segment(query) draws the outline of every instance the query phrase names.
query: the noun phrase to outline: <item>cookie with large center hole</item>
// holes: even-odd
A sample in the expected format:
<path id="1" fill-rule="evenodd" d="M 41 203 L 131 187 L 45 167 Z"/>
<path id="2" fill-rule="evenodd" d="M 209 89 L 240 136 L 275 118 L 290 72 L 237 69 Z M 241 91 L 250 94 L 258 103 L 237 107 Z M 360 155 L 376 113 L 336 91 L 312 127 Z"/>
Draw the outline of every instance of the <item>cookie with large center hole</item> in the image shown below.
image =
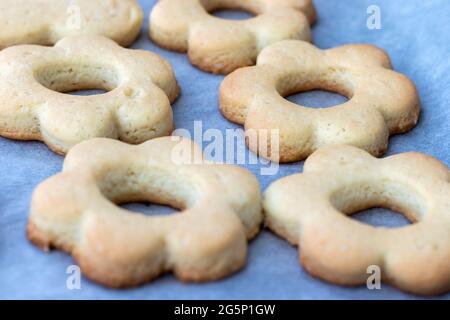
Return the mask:
<path id="1" fill-rule="evenodd" d="M 310 24 L 316 20 L 316 13 L 312 0 L 249 0 L 245 1 L 237 0 L 160 0 L 152 10 L 150 18 L 150 38 L 159 45 L 168 49 L 187 53 L 192 64 L 205 71 L 214 73 L 227 74 L 240 67 L 253 65 L 259 52 L 265 47 L 278 41 L 288 39 L 310 40 Z M 242 21 L 233 21 L 215 17 L 210 13 L 223 9 L 235 9 L 244 10 L 256 15 L 256 17 Z"/>
<path id="2" fill-rule="evenodd" d="M 73 255 L 85 275 L 97 282 L 114 287 L 124 287 L 142 284 L 166 272 L 172 271 L 183 281 L 210 281 L 227 276 L 243 267 L 246 261 L 247 241 L 258 233 L 262 218 L 259 183 L 256 178 L 246 170 L 235 166 L 214 164 L 204 160 L 201 149 L 190 140 L 177 137 L 163 137 L 135 146 L 109 139 L 100 138 L 81 143 L 71 149 L 65 160 L 63 171 L 40 184 L 33 193 L 28 229 L 28 238 L 42 249 L 56 248 L 64 250 Z M 125 210 L 114 204 L 137 201 L 147 201 L 171 206 L 182 211 L 178 214 L 167 216 L 146 216 Z"/>
<path id="3" fill-rule="evenodd" d="M 231 121 L 244 125 L 247 132 L 249 148 L 264 157 L 281 162 L 293 162 L 305 159 L 318 148 L 334 144 L 348 144 L 364 149 L 377 156 L 381 155 L 387 150 L 389 135 L 407 132 L 415 126 L 418 120 L 420 111 L 420 102 L 417 90 L 412 81 L 405 76 L 392 70 L 390 59 L 384 51 L 371 45 L 346 45 L 323 51 L 304 41 L 287 40 L 279 42 L 264 49 L 258 57 L 257 65 L 237 70 L 225 78 L 220 89 L 220 108 L 224 116 Z M 297 92 L 309 91 L 315 89 L 336 92 L 348 97 L 350 101 L 330 108 L 307 108 L 288 101 L 284 97 Z"/>
<path id="4" fill-rule="evenodd" d="M 165 59 L 149 51 L 126 49 L 107 38 L 99 36 L 76 36 L 63 39 L 53 47 L 33 45 L 22 45 L 4 49 L 0 53 L 0 136 L 22 140 L 42 140 L 57 153 L 64 154 L 74 145 L 82 141 L 97 137 L 115 138 L 130 143 L 137 144 L 153 138 L 170 135 L 174 128 L 171 104 L 179 95 L 179 88 L 171 66 Z M 86 96 L 75 96 L 64 93 L 84 89 L 101 89 L 109 91 L 105 94 Z"/>
<path id="5" fill-rule="evenodd" d="M 323 148 L 317 151 L 306 160 L 303 173 L 289 176 L 273 183 L 265 192 L 264 199 L 265 223 L 273 231 L 299 248 L 301 264 L 311 274 L 327 281 L 342 285 L 365 285 L 369 277 L 368 270 L 380 270 L 380 279 L 409 292 L 425 295 L 445 293 L 450 289 L 450 171 L 444 164 L 429 156 L 418 153 L 404 153 L 381 159 L 375 158 L 363 150 L 349 146 L 340 145 Z M 398 229 L 389 229 L 367 225 L 346 216 L 373 207 L 384 207 L 403 213 L 413 224 Z"/>

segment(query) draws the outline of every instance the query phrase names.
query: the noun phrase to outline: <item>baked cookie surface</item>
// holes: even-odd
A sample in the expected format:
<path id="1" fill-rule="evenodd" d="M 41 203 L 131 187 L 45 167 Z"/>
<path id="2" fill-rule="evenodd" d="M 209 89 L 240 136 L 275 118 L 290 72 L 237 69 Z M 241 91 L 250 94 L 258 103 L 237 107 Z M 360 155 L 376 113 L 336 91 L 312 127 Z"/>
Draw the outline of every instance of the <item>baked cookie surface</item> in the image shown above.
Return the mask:
<path id="1" fill-rule="evenodd" d="M 251 150 L 275 161 L 292 162 L 303 160 L 318 148 L 333 144 L 348 144 L 364 149 L 377 156 L 381 155 L 387 150 L 389 135 L 407 132 L 417 124 L 420 111 L 420 101 L 415 85 L 405 75 L 392 71 L 389 56 L 382 50 L 370 45 L 347 45 L 326 50 L 321 50 L 306 42 L 293 40 L 286 40 L 267 47 L 260 53 L 256 66 L 239 69 L 226 77 L 220 87 L 220 110 L 229 121 L 244 125 L 247 131 L 254 131 L 259 137 L 261 133 L 275 131 L 279 136 L 278 147 L 270 148 L 271 141 L 263 138 L 259 143 L 248 146 Z M 329 108 L 320 108 L 316 109 L 300 106 L 285 99 L 287 95 L 315 89 L 333 91 L 348 97 L 349 102 Z M 266 145 L 269 150 L 268 154 L 259 152 L 262 145 Z"/>
<path id="2" fill-rule="evenodd" d="M 113 287 L 125 287 L 141 284 L 171 270 L 183 281 L 208 281 L 226 276 L 240 269 L 245 264 L 247 249 L 247 240 L 255 236 L 259 229 L 262 219 L 259 184 L 256 178 L 246 170 L 234 166 L 213 164 L 203 160 L 200 148 L 191 141 L 177 137 L 162 137 L 137 146 L 131 146 L 115 140 L 100 138 L 81 143 L 73 148 L 66 157 L 63 171 L 39 185 L 33 195 L 28 230 L 29 239 L 43 249 L 56 248 L 64 250 L 72 254 L 86 276 L 97 282 Z M 147 216 L 127 211 L 115 205 L 134 201 L 149 201 L 178 208 L 182 213 L 168 216 Z"/>
<path id="3" fill-rule="evenodd" d="M 152 40 L 162 47 L 181 52 L 187 52 L 191 63 L 203 70 L 214 73 L 227 74 L 240 67 L 253 65 L 259 52 L 265 47 L 280 40 L 293 39 L 310 40 L 310 25 L 316 18 L 316 13 L 312 0 L 249 0 L 245 1 L 237 0 L 160 0 L 152 10 L 150 18 L 150 36 Z M 254 13 L 256 17 L 241 21 L 235 21 L 223 19 L 214 16 L 209 13 L 223 9 L 239 9 Z"/>
<path id="4" fill-rule="evenodd" d="M 171 65 L 158 55 L 147 51 L 126 49 L 121 47 L 110 39 L 99 36 L 75 36 L 63 39 L 53 47 L 30 45 L 15 46 L 0 51 L 0 135 L 7 138 L 23 140 L 42 140 L 55 152 L 63 154 L 76 143 L 96 137 L 109 137 L 135 144 L 157 137 L 170 135 L 174 127 L 171 104 L 180 92 Z M 104 94 L 85 96 L 68 95 L 63 92 L 86 89 L 102 89 L 109 91 Z"/>
<path id="5" fill-rule="evenodd" d="M 419 153 L 404 153 L 381 159 L 376 159 L 366 152 L 354 147 L 341 145 L 323 148 L 317 151 L 305 161 L 304 173 L 289 176 L 275 182 L 266 190 L 263 205 L 266 216 L 265 224 L 273 231 L 293 244 L 299 246 L 301 264 L 311 274 L 327 281 L 342 285 L 364 285 L 369 277 L 367 270 L 373 266 L 380 268 L 382 280 L 414 294 L 430 295 L 444 293 L 450 290 L 450 171 L 444 164 L 433 158 Z M 413 224 L 401 228 L 389 229 L 363 224 L 346 216 L 368 208 L 383 207 L 403 213 Z"/>
<path id="6" fill-rule="evenodd" d="M 64 37 L 78 35 L 101 35 L 112 39 L 121 45 L 128 46 L 135 40 L 140 30 L 143 19 L 143 13 L 136 0 L 76 0 L 72 1 L 56 0 L 1 0 L 0 5 L 0 49 L 19 44 L 30 44 L 53 45 Z"/>

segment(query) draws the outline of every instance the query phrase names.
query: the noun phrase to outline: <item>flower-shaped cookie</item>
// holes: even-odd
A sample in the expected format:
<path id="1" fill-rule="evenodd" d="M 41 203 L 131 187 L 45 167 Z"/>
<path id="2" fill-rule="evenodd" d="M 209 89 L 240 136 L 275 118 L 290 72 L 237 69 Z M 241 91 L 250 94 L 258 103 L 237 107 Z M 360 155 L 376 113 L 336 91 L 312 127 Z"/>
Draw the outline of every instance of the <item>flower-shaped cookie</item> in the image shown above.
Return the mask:
<path id="1" fill-rule="evenodd" d="M 81 143 L 71 149 L 65 160 L 63 172 L 49 179 L 38 186 L 33 195 L 28 231 L 29 239 L 43 249 L 54 247 L 70 252 L 88 277 L 107 286 L 118 287 L 137 285 L 150 280 L 165 272 L 172 271 L 184 281 L 209 281 L 226 276 L 238 270 L 245 264 L 248 239 L 256 235 L 262 220 L 259 185 L 255 177 L 246 170 L 233 166 L 212 164 L 203 160 L 200 148 L 191 141 L 177 137 L 162 137 L 137 146 L 131 146 L 115 140 L 100 138 Z M 135 201 L 149 201 L 174 207 L 183 211 L 179 214 L 166 216 L 147 216 L 127 211 L 113 204 Z"/>
<path id="2" fill-rule="evenodd" d="M 246 131 L 275 131 L 279 133 L 279 149 L 268 155 L 261 154 L 275 161 L 290 162 L 304 159 L 317 149 L 324 146 L 334 144 L 348 144 L 364 149 L 377 156 L 383 154 L 387 148 L 389 135 L 406 132 L 416 125 L 420 111 L 420 101 L 415 86 L 406 76 L 392 71 L 389 58 L 381 49 L 368 45 L 347 45 L 323 51 L 306 42 L 300 41 L 282 41 L 264 49 L 258 57 L 257 66 L 237 70 L 225 78 L 221 86 L 220 101 L 220 108 L 225 117 L 231 121 L 245 125 Z M 315 109 L 297 105 L 283 98 L 293 93 L 317 89 L 337 92 L 348 97 L 349 101 L 336 107 Z M 267 144 L 270 151 L 271 141 L 261 141 L 248 146 L 257 153 L 262 143 Z"/>
<path id="3" fill-rule="evenodd" d="M 170 103 L 178 97 L 179 89 L 170 64 L 158 55 L 147 51 L 124 49 L 111 40 L 100 36 L 76 36 L 63 39 L 53 47 L 26 45 L 11 47 L 0 52 L 0 135 L 8 138 L 26 140 L 43 140 L 54 152 L 65 153 L 72 146 L 84 140 L 96 137 L 116 138 L 129 143 L 140 143 L 149 139 L 171 134 L 173 127 L 173 117 Z M 104 94 L 87 96 L 78 96 L 61 93 L 71 91 L 84 89 L 102 89 L 111 91 Z"/>
<path id="4" fill-rule="evenodd" d="M 0 5 L 0 48 L 21 44 L 32 44 L 53 45 L 64 37 L 78 35 L 101 35 L 112 39 L 123 46 L 128 46 L 133 42 L 139 33 L 143 19 L 143 13 L 136 0 L 29 0 L 1 0 Z"/>
<path id="5" fill-rule="evenodd" d="M 368 276 L 367 271 L 369 266 L 379 266 L 383 280 L 409 292 L 426 295 L 443 293 L 450 289 L 450 173 L 447 167 L 434 158 L 418 153 L 405 153 L 378 160 L 361 149 L 349 146 L 330 146 L 317 151 L 305 161 L 304 173 L 290 176 L 274 182 L 266 191 L 264 203 L 267 224 L 271 230 L 299 247 L 301 262 L 305 269 L 313 275 L 337 284 L 354 285 L 366 283 Z M 346 217 L 356 212 L 373 207 L 385 207 L 401 212 L 415 224 L 395 229 L 377 228 Z"/>
<path id="6" fill-rule="evenodd" d="M 226 74 L 240 67 L 253 65 L 259 52 L 265 47 L 278 41 L 288 39 L 310 40 L 310 29 L 309 24 L 315 20 L 316 14 L 312 0 L 164 0 L 160 0 L 152 11 L 150 19 L 150 36 L 157 44 L 168 49 L 187 53 L 192 64 L 207 72 Z M 238 9 L 248 11 L 258 16 L 247 20 L 237 21 L 222 19 L 214 16 L 209 13 L 222 9 Z"/>

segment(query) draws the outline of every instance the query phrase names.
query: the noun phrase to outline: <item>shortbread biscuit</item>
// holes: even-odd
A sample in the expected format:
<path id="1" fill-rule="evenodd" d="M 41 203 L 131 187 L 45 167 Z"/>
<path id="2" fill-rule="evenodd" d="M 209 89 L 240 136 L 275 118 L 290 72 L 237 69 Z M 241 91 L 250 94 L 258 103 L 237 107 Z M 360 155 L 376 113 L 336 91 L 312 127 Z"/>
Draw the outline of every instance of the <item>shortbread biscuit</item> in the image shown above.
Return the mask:
<path id="1" fill-rule="evenodd" d="M 139 33 L 143 19 L 143 14 L 136 0 L 12 0 L 1 0 L 0 5 L 0 49 L 19 44 L 30 44 L 53 45 L 64 37 L 78 35 L 101 35 L 112 39 L 121 45 L 128 46 L 133 42 Z"/>
<path id="2" fill-rule="evenodd" d="M 316 13 L 312 0 L 249 0 L 245 1 L 237 0 L 160 0 L 155 6 L 151 13 L 150 20 L 150 36 L 154 42 L 167 49 L 187 53 L 192 64 L 205 71 L 214 73 L 227 74 L 240 67 L 253 65 L 259 52 L 265 47 L 280 40 L 291 39 L 311 40 L 309 23 L 315 21 Z M 226 20 L 214 16 L 209 13 L 223 9 L 239 9 L 248 11 L 256 15 L 255 18 L 239 21 Z"/>
<path id="3" fill-rule="evenodd" d="M 95 137 L 109 137 L 135 144 L 157 137 L 168 135 L 173 131 L 173 117 L 170 103 L 178 97 L 179 89 L 173 71 L 169 63 L 158 55 L 147 51 L 124 49 L 111 40 L 100 36 L 76 36 L 63 39 L 53 47 L 26 45 L 11 47 L 0 52 L 0 135 L 11 139 L 30 140 L 42 140 L 55 152 L 63 154 L 72 146 L 82 141 Z M 111 91 L 104 94 L 88 96 L 77 96 L 60 93 L 85 89 L 102 89 Z"/>
<path id="4" fill-rule="evenodd" d="M 268 157 L 275 161 L 288 162 L 303 160 L 318 148 L 334 144 L 348 144 L 364 149 L 377 156 L 382 155 L 387 149 L 389 135 L 406 132 L 416 125 L 420 111 L 420 100 L 414 84 L 405 76 L 391 70 L 390 59 L 384 51 L 369 45 L 347 45 L 327 50 L 321 50 L 306 42 L 300 41 L 282 41 L 264 49 L 259 56 L 256 66 L 239 69 L 225 78 L 220 88 L 220 107 L 223 114 L 229 120 L 239 124 L 243 124 L 248 132 L 257 132 L 258 137 L 265 137 L 262 133 L 275 131 L 279 137 L 279 146 L 271 147 L 271 141 L 261 138 L 258 143 L 254 143 L 248 147 L 257 153 L 262 146 L 267 146 L 268 153 L 260 156 Z M 329 90 L 346 96 L 351 100 L 335 107 L 314 109 L 301 106 L 284 99 L 287 95 L 314 89 Z"/>
<path id="5" fill-rule="evenodd" d="M 127 287 L 141 284 L 155 278 L 165 272 L 172 271 L 183 281 L 210 281 L 229 275 L 244 266 L 247 252 L 247 240 L 257 235 L 262 219 L 260 191 L 257 179 L 249 172 L 236 166 L 212 164 L 203 160 L 200 148 L 191 141 L 178 137 L 162 137 L 137 146 L 132 146 L 111 139 L 99 138 L 78 144 L 68 154 L 65 160 L 63 172 L 52 177 L 38 186 L 33 195 L 28 230 L 29 239 L 43 249 L 56 248 L 64 250 L 72 254 L 85 275 L 95 281 L 111 287 Z M 122 209 L 113 203 L 149 201 L 178 208 L 182 213 L 169 216 L 147 216 Z"/>
<path id="6" fill-rule="evenodd" d="M 418 153 L 405 153 L 378 160 L 361 149 L 344 145 L 327 147 L 317 151 L 305 161 L 304 173 L 290 176 L 277 181 L 270 186 L 265 193 L 264 206 L 267 227 L 293 244 L 299 246 L 300 260 L 305 269 L 313 275 L 330 282 L 343 285 L 355 285 L 366 284 L 373 266 L 380 267 L 382 280 L 414 294 L 431 295 L 450 291 L 450 173 L 447 167 L 434 158 Z M 345 216 L 373 207 L 384 207 L 403 213 L 413 224 L 402 228 L 388 229 L 364 224 Z"/>

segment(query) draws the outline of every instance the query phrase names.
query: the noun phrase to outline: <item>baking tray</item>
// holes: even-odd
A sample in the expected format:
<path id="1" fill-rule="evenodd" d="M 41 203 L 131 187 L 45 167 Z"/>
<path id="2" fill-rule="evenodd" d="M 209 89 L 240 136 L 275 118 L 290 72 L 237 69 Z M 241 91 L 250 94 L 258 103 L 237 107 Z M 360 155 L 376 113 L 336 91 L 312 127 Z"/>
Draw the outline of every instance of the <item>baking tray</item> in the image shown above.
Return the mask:
<path id="1" fill-rule="evenodd" d="M 27 241 L 25 233 L 31 194 L 35 186 L 45 179 L 61 170 L 63 158 L 49 151 L 44 144 L 37 142 L 19 142 L 0 138 L 0 298 L 61 299 L 345 299 L 415 299 L 420 297 L 407 294 L 383 283 L 381 290 L 369 290 L 365 287 L 342 287 L 328 284 L 310 276 L 299 266 L 297 249 L 267 231 L 263 231 L 249 245 L 248 265 L 242 271 L 223 280 L 204 284 L 187 284 L 179 282 L 173 275 L 166 275 L 148 284 L 133 289 L 115 290 L 103 287 L 82 277 L 80 290 L 69 290 L 66 285 L 68 267 L 74 263 L 70 255 L 57 251 L 48 254 L 39 250 Z M 425 152 L 450 165 L 449 137 L 450 131 L 450 26 L 450 0 L 315 0 L 320 20 L 313 26 L 314 43 L 322 49 L 350 43 L 371 43 L 385 49 L 390 55 L 396 70 L 409 76 L 416 84 L 420 93 L 423 108 L 419 124 L 409 133 L 391 137 L 388 155 L 411 151 Z M 154 51 L 171 61 L 183 93 L 173 106 L 176 127 L 188 129 L 193 135 L 195 121 L 202 121 L 203 131 L 213 128 L 221 130 L 241 128 L 227 121 L 220 113 L 218 107 L 218 88 L 224 77 L 205 73 L 191 66 L 185 55 L 164 50 L 152 43 L 148 38 L 147 17 L 140 37 L 132 47 Z M 357 216 L 360 220 L 380 226 L 399 226 L 408 224 L 403 217 L 381 209 L 368 211 Z M 271 176 L 260 176 L 262 164 L 245 166 L 257 175 L 263 191 L 272 181 L 302 171 L 303 162 L 280 166 L 278 174 Z M 309 105 L 324 106 L 342 102 L 342 97 L 315 92 L 290 97 L 294 101 Z M 381 15 L 381 29 L 371 29 L 367 27 L 368 9 L 372 4 L 379 7 Z M 127 207 L 153 213 L 162 208 L 136 204 Z M 155 2 L 151 0 L 141 2 L 146 18 Z M 224 17 L 235 17 L 233 13 L 223 13 Z M 437 298 L 449 299 L 449 294 Z"/>

